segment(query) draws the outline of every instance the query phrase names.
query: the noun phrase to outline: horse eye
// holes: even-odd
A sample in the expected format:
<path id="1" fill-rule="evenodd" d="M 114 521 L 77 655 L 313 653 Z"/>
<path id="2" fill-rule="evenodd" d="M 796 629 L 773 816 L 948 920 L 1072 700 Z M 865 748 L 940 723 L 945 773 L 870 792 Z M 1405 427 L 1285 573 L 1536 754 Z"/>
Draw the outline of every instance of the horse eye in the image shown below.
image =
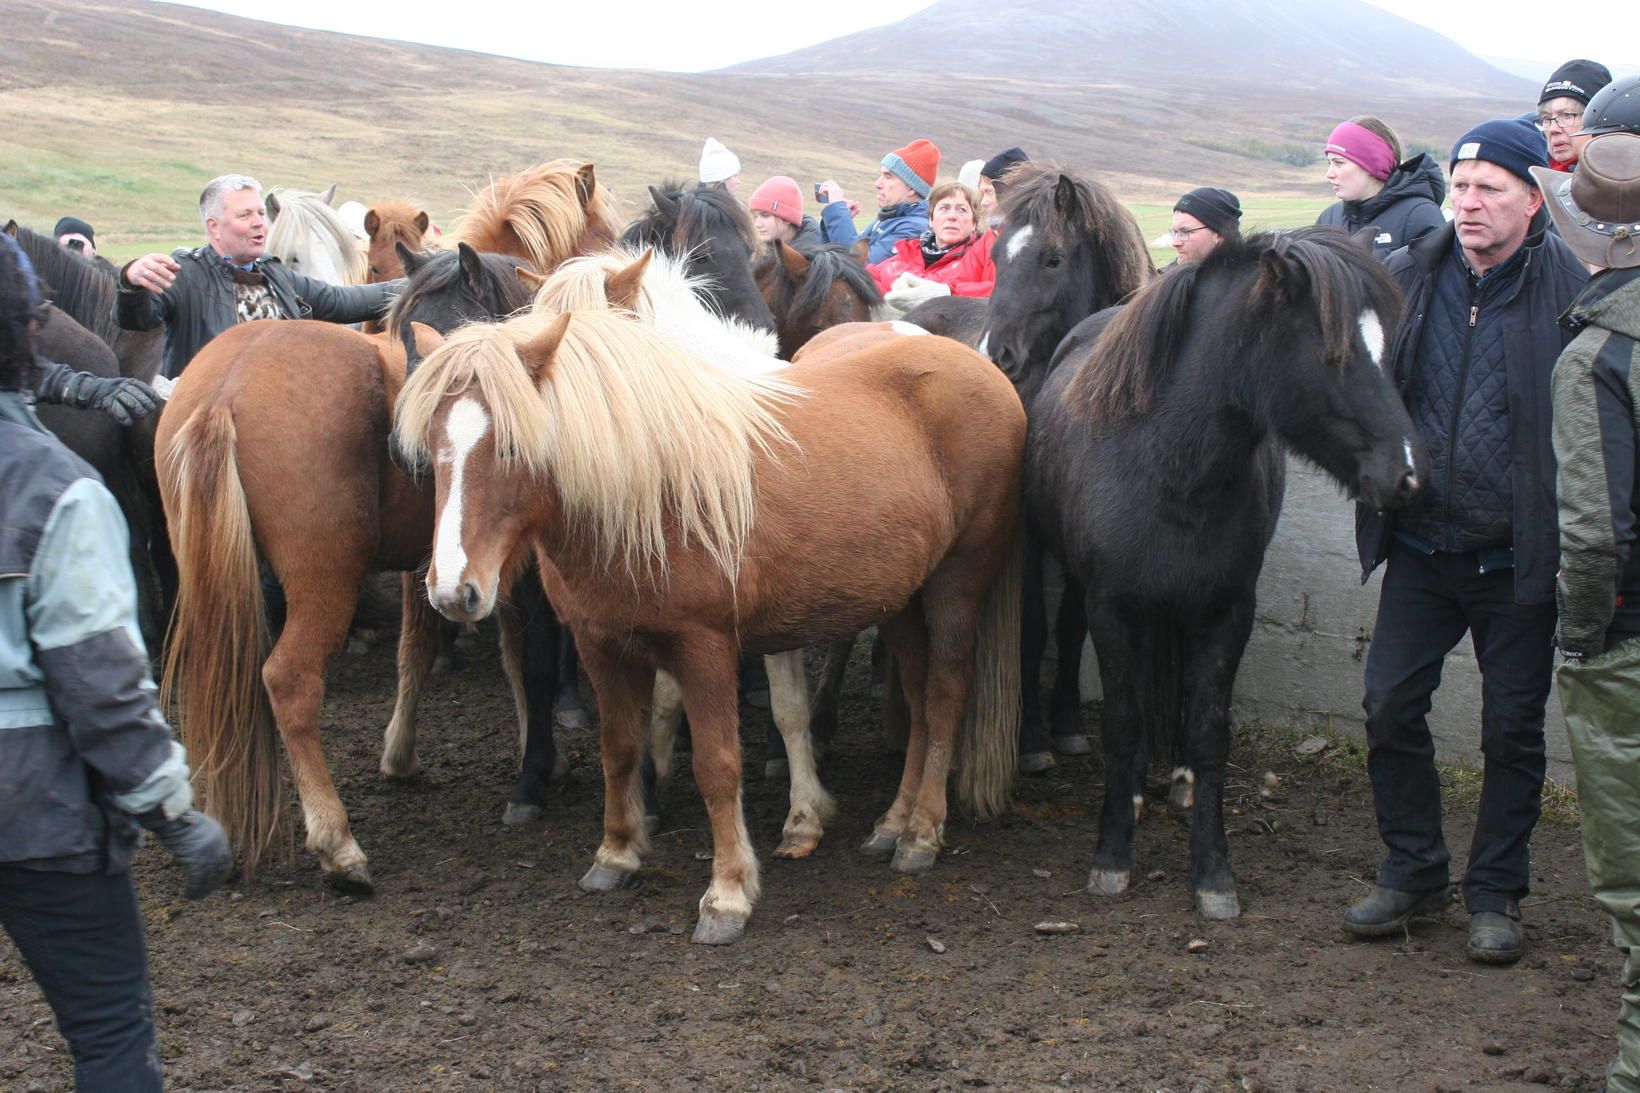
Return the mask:
<path id="1" fill-rule="evenodd" d="M 1046 258 L 1045 265 L 1049 268 L 1057 268 L 1063 264 L 1063 256 L 1058 254 L 1051 254 Z"/>

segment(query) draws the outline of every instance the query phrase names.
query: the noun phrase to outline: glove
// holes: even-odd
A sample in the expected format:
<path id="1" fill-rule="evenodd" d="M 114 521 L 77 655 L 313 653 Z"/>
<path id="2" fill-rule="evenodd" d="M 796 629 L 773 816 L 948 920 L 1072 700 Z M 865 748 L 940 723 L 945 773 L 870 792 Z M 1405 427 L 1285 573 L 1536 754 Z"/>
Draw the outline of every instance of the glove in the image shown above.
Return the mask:
<path id="1" fill-rule="evenodd" d="M 950 295 L 951 290 L 949 285 L 919 277 L 908 273 L 902 273 L 892 284 L 889 292 L 885 294 L 885 301 L 902 311 L 907 311 L 930 299 Z"/>
<path id="2" fill-rule="evenodd" d="M 123 426 L 130 426 L 159 409 L 162 401 L 154 390 L 141 381 L 123 377 L 100 377 L 76 370 L 65 364 L 54 364 L 49 367 L 36 393 L 40 401 L 81 409 L 106 412 Z"/>
<path id="3" fill-rule="evenodd" d="M 161 810 L 156 809 L 138 819 L 172 855 L 184 874 L 184 897 L 190 900 L 199 900 L 222 885 L 232 874 L 234 866 L 233 853 L 225 832 L 217 821 L 196 809 L 191 809 L 170 820 L 165 819 Z"/>

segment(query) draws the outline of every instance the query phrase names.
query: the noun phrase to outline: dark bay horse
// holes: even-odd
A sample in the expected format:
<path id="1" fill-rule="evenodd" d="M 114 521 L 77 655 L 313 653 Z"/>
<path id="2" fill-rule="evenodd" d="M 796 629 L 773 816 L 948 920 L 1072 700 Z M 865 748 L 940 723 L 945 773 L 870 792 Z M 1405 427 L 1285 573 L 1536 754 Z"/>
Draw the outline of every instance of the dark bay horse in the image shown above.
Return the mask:
<path id="1" fill-rule="evenodd" d="M 728 363 L 744 343 L 673 342 L 629 312 L 606 310 L 531 316 L 457 332 L 417 371 L 398 402 L 399 444 L 433 467 L 439 512 L 428 592 L 442 613 L 454 619 L 481 618 L 493 608 L 499 586 L 534 552 L 551 596 L 576 638 L 597 690 L 606 785 L 604 839 L 581 885 L 599 892 L 620 886 L 637 871 L 646 841 L 637 789 L 647 706 L 657 668 L 679 680 L 692 727 L 696 781 L 706 799 L 713 835 L 712 881 L 700 905 L 695 941 L 722 944 L 741 937 L 758 891 L 758 871 L 741 808 L 736 679 L 739 653 L 787 650 L 851 634 L 875 621 L 898 652 L 913 725 L 901 790 L 867 845 L 894 852 L 896 869 L 916 873 L 934 864 L 946 816 L 946 781 L 956 760 L 959 793 L 978 814 L 1005 808 L 1017 714 L 1013 545 L 1025 416 L 1011 387 L 985 359 L 949 339 L 867 334 L 783 371 Z M 972 679 L 980 732 L 959 734 Z"/>
<path id="2" fill-rule="evenodd" d="M 1105 896 L 1126 890 L 1133 865 L 1133 834 L 1148 755 L 1180 756 L 1195 779 L 1191 831 L 1192 885 L 1199 913 L 1216 920 L 1240 913 L 1224 829 L 1223 796 L 1232 685 L 1253 624 L 1256 581 L 1280 511 L 1288 448 L 1316 464 L 1361 502 L 1378 509 L 1402 508 L 1415 498 L 1421 454 L 1411 421 L 1381 366 L 1385 332 L 1395 328 L 1401 303 L 1396 286 L 1369 249 L 1328 227 L 1226 241 L 1204 262 L 1179 268 L 1147 286 L 1128 305 L 1092 316 L 1068 335 L 1031 410 L 1026 490 L 1029 520 L 1042 541 L 1086 591 L 1086 609 L 1104 689 L 1105 794 L 1088 890 Z"/>
<path id="3" fill-rule="evenodd" d="M 693 188 L 672 181 L 648 188 L 652 204 L 642 217 L 627 227 L 619 242 L 633 252 L 652 247 L 661 253 L 685 261 L 688 275 L 701 280 L 699 291 L 704 301 L 720 315 L 762 329 L 774 331 L 776 323 L 752 273 L 751 260 L 759 245 L 748 213 L 727 191 L 714 188 Z"/>
<path id="4" fill-rule="evenodd" d="M 975 346 L 1013 380 L 1028 411 L 1059 341 L 1085 317 L 1122 301 L 1156 272 L 1135 219 L 1106 186 L 1047 165 L 1031 163 L 1015 169 L 1005 202 L 1005 223 L 992 250 L 997 282 L 989 300 L 947 296 L 918 306 L 904 320 Z M 1020 766 L 1023 773 L 1040 773 L 1054 767 L 1054 753 L 1083 754 L 1091 750 L 1082 725 L 1078 676 L 1087 627 L 1081 615 L 1082 594 L 1071 582 L 1062 600 L 1056 627 L 1058 660 L 1046 724 L 1038 687 L 1028 682 L 1022 687 Z M 1022 652 L 1023 679 L 1039 681 L 1047 637 L 1041 549 L 1033 543 L 1027 544 Z"/>
<path id="5" fill-rule="evenodd" d="M 762 296 L 773 316 L 781 358 L 788 360 L 819 332 L 843 323 L 872 321 L 883 301 L 881 292 L 865 267 L 846 247 L 829 243 L 803 253 L 780 240 L 762 249 L 753 262 L 753 275 Z"/>

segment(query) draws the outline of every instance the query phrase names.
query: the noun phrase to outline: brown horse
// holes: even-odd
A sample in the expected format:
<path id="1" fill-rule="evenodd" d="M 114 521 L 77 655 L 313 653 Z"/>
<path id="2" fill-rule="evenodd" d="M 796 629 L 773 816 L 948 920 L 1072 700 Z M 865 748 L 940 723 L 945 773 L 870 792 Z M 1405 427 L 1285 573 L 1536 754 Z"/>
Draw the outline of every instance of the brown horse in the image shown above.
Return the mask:
<path id="1" fill-rule="evenodd" d="M 679 680 L 693 731 L 695 777 L 707 804 L 715 846 L 710 887 L 701 901 L 695 941 L 726 944 L 741 937 L 759 886 L 741 806 L 736 681 L 739 654 L 788 650 L 841 637 L 876 623 L 898 653 L 911 712 L 911 738 L 899 793 L 867 843 L 905 873 L 930 868 L 940 848 L 954 759 L 960 800 L 982 817 L 1006 808 L 1017 717 L 1017 567 L 1013 565 L 1026 417 L 1010 384 L 985 358 L 951 340 L 872 331 L 773 373 L 730 363 L 741 342 L 675 341 L 621 311 L 577 311 L 461 330 L 429 357 L 400 395 L 395 432 L 401 449 L 433 466 L 438 512 L 428 590 L 440 612 L 459 621 L 484 617 L 494 608 L 499 587 L 534 553 L 559 614 L 573 630 L 598 696 L 606 786 L 604 838 L 582 887 L 613 890 L 636 873 L 646 841 L 637 786 L 646 708 L 657 668 Z M 977 731 L 958 733 L 974 681 Z"/>
<path id="2" fill-rule="evenodd" d="M 370 337 L 336 325 L 292 320 L 244 324 L 210 341 L 179 379 L 156 435 L 157 462 L 182 584 L 170 639 L 164 683 L 199 776 L 204 806 L 225 823 L 248 873 L 282 842 L 282 781 L 274 732 L 283 739 L 303 807 L 308 842 L 333 885 L 362 893 L 373 890 L 364 855 L 353 838 L 319 745 L 318 724 L 326 664 L 343 641 L 362 577 L 371 570 L 414 570 L 426 561 L 433 527 L 430 484 L 408 478 L 388 458 L 389 413 L 405 372 L 404 333 L 418 315 L 442 331 L 476 317 L 499 317 L 528 303 L 515 271 L 524 260 L 552 267 L 582 246 L 600 246 L 614 237 L 614 217 L 589 165 L 554 164 L 496 184 L 509 195 L 505 205 L 486 192 L 466 219 L 466 238 L 510 241 L 523 257 L 482 256 L 468 247 L 424 261 L 394 309 L 395 334 Z M 433 658 L 435 630 L 423 597 L 406 595 L 398 700 L 383 751 L 383 774 L 403 778 L 415 773 L 413 708 Z M 287 606 L 282 632 L 268 630 L 258 574 L 263 563 L 282 585 Z"/>
<path id="3" fill-rule="evenodd" d="M 398 199 L 385 199 L 374 202 L 366 212 L 363 224 L 368 238 L 367 257 L 369 282 L 376 283 L 397 279 L 406 275 L 397 248 L 401 246 L 412 252 L 423 250 L 431 223 L 428 212 L 411 202 Z"/>

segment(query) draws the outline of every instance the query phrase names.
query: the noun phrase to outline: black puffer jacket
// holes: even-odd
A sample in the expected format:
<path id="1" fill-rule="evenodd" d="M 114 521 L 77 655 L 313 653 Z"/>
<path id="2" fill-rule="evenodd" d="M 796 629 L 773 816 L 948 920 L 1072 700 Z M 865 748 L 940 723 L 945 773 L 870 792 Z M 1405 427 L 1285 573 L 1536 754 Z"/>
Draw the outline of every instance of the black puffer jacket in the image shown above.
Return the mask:
<path id="1" fill-rule="evenodd" d="M 1540 209 L 1529 230 L 1513 290 L 1483 317 L 1501 326 L 1501 336 L 1490 342 L 1503 359 L 1503 404 L 1507 411 L 1507 456 L 1516 601 L 1525 605 L 1553 601 L 1558 557 L 1554 457 L 1551 441 L 1550 380 L 1556 360 L 1572 336 L 1557 321 L 1588 280 L 1587 271 L 1559 238 L 1546 232 L 1547 215 Z M 1430 382 L 1429 362 L 1423 359 L 1425 325 L 1437 304 L 1435 287 L 1444 263 L 1463 261 L 1454 244 L 1456 231 L 1450 224 L 1392 255 L 1387 265 L 1406 295 L 1406 309 L 1384 360 L 1409 407 L 1417 402 L 1412 387 Z M 1364 581 L 1387 556 L 1394 523 L 1388 514 L 1357 507 L 1357 543 Z M 1458 421 L 1456 435 L 1463 435 L 1466 423 Z M 1467 332 L 1467 313 L 1458 326 Z"/>
<path id="2" fill-rule="evenodd" d="M 1370 226 L 1376 229 L 1372 247 L 1379 259 L 1386 259 L 1395 251 L 1444 226 L 1446 222 L 1440 206 L 1446 194 L 1446 179 L 1439 166 L 1426 154 L 1422 153 L 1398 166 L 1379 193 L 1364 201 L 1338 202 L 1324 210 L 1316 224 L 1339 226 L 1351 234 Z"/>
<path id="3" fill-rule="evenodd" d="M 164 376 L 175 379 L 204 344 L 236 323 L 236 300 L 231 267 L 208 246 L 189 251 L 179 250 L 171 254 L 181 267 L 172 286 L 159 295 L 127 284 L 122 268 L 114 318 L 122 329 L 142 331 L 165 326 Z M 308 318 L 344 323 L 360 323 L 383 316 L 404 281 L 339 287 L 290 270 L 272 256 L 256 260 L 253 268 L 262 273 L 285 318 Z"/>

